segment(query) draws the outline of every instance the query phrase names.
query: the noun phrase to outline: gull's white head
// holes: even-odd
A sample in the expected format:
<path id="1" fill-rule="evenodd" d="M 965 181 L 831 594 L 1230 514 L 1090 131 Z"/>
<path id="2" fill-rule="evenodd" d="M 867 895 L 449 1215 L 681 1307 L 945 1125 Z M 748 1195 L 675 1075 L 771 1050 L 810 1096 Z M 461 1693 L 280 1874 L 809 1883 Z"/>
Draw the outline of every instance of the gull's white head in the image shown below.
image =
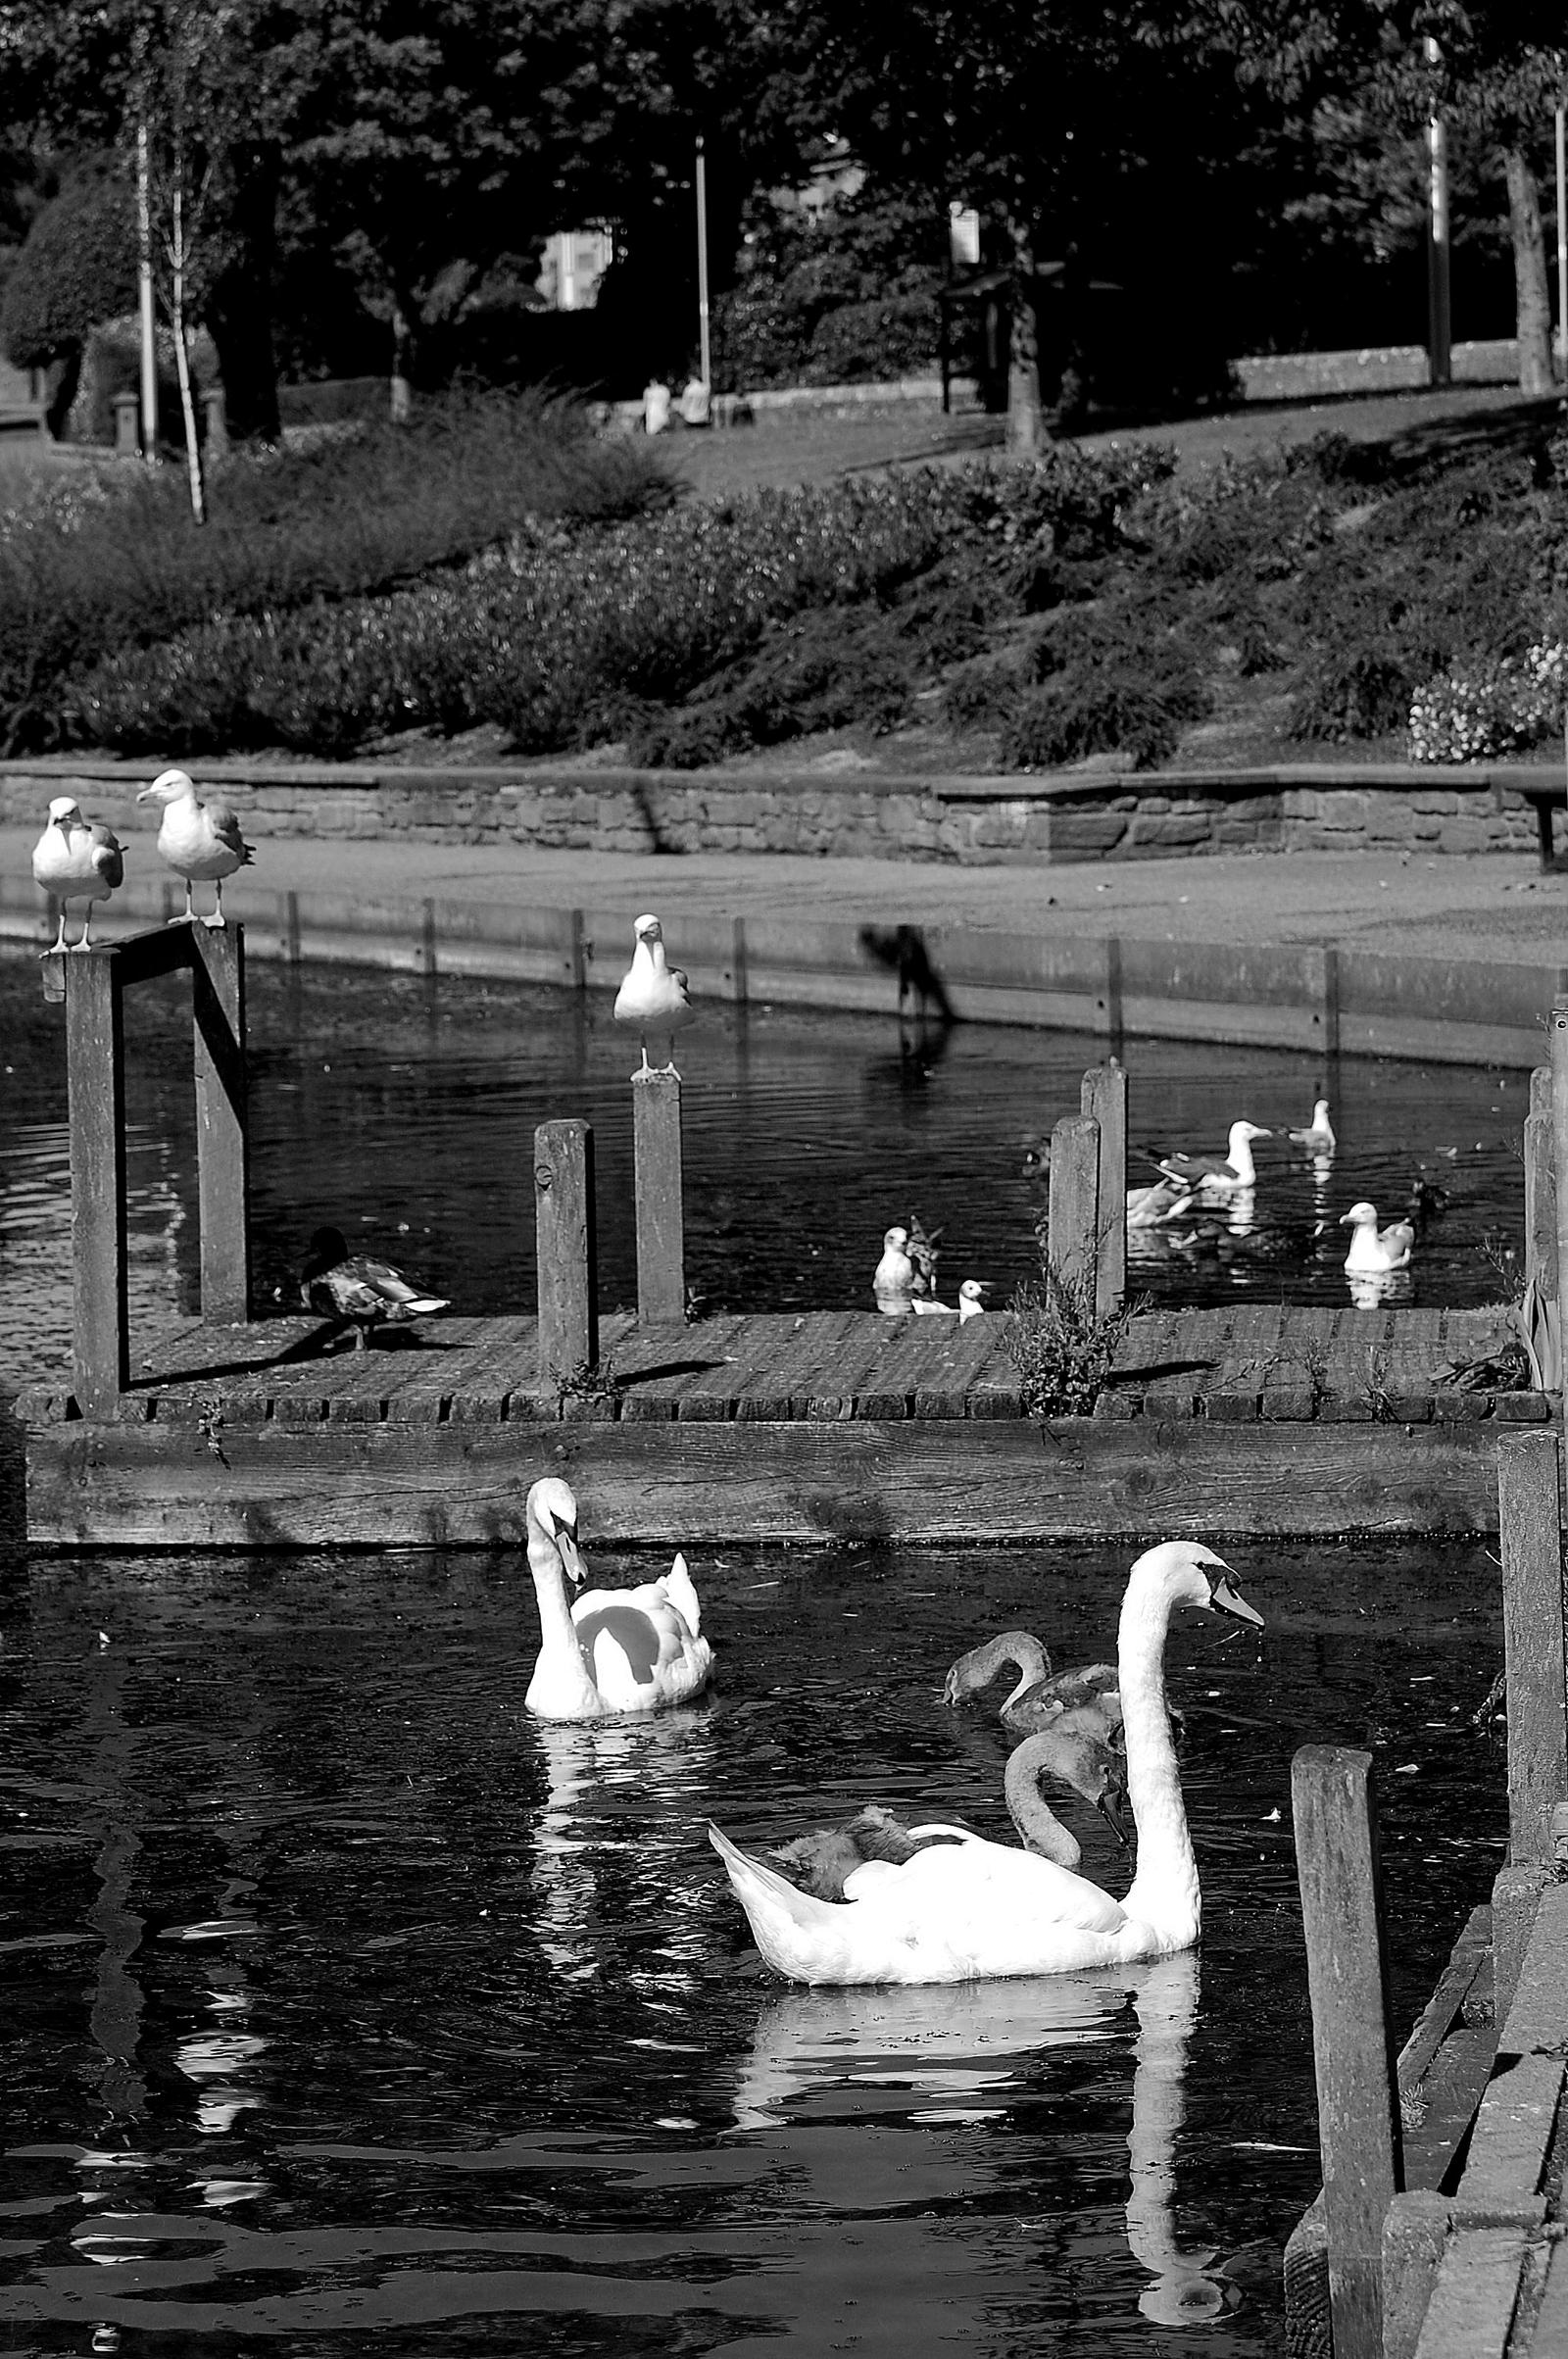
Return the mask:
<path id="1" fill-rule="evenodd" d="M 1233 1145 L 1240 1140 L 1250 1141 L 1269 1137 L 1273 1134 L 1267 1129 L 1246 1120 L 1241 1120 L 1232 1124 L 1229 1135 Z"/>
<path id="2" fill-rule="evenodd" d="M 68 797 L 58 797 L 51 800 L 48 809 L 50 822 L 65 827 L 81 822 L 81 815 L 76 801 Z"/>
<path id="3" fill-rule="evenodd" d="M 1339 1225 L 1376 1225 L 1377 1215 L 1375 1206 L 1369 1202 L 1363 1201 L 1354 1204 L 1341 1219 Z"/>
<path id="4" fill-rule="evenodd" d="M 645 914 L 636 918 L 634 926 L 634 934 L 637 941 L 651 945 L 662 941 L 662 923 L 656 914 Z"/>
<path id="5" fill-rule="evenodd" d="M 884 1247 L 889 1250 L 902 1251 L 908 1243 L 908 1233 L 905 1228 L 896 1226 L 888 1229 L 884 1234 Z"/>
<path id="6" fill-rule="evenodd" d="M 168 805 L 195 792 L 193 781 L 187 773 L 178 768 L 169 768 L 164 771 L 150 784 L 138 792 L 136 799 L 139 803 L 151 800 Z"/>
<path id="7" fill-rule="evenodd" d="M 982 1294 L 988 1290 L 989 1282 L 966 1279 L 959 1287 L 959 1298 L 961 1302 L 969 1302 L 980 1307 Z"/>

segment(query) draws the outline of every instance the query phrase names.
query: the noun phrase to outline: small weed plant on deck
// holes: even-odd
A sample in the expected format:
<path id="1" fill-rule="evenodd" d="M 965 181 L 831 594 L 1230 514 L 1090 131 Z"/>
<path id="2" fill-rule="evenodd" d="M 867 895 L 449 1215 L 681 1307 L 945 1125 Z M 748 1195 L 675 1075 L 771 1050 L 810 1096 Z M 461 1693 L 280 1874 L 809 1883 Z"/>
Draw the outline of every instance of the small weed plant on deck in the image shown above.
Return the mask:
<path id="1" fill-rule="evenodd" d="M 1025 1280 L 1019 1285 L 1006 1313 L 1006 1351 L 1019 1374 L 1022 1406 L 1026 1415 L 1050 1418 L 1091 1415 L 1136 1305 L 1126 1303 L 1106 1316 L 1096 1315 L 1094 1279 L 1065 1280 L 1048 1266 L 1039 1280 Z"/>

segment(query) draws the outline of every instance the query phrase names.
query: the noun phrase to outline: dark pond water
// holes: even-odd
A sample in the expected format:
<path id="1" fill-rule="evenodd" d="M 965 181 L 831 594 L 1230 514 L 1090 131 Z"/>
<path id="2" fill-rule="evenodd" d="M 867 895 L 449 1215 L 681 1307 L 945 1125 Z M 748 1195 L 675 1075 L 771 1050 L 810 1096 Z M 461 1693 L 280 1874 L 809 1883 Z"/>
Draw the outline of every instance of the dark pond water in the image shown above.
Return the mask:
<path id="1" fill-rule="evenodd" d="M 421 1281 L 471 1312 L 533 1307 L 532 1130 L 551 1116 L 588 1116 L 597 1134 L 602 1304 L 634 1299 L 628 1047 L 603 997 L 321 968 L 292 973 L 257 962 L 250 973 L 255 1255 L 264 1286 L 291 1280 L 312 1228 L 328 1220 L 405 1259 Z M 1024 1143 L 1077 1108 L 1081 1071 L 1103 1052 L 1088 1038 L 970 1025 L 918 1037 L 886 1017 L 712 1008 L 683 1041 L 687 1275 L 710 1308 L 868 1307 L 883 1229 L 914 1211 L 945 1231 L 944 1291 L 972 1275 L 991 1280 L 995 1306 L 1038 1267 L 1033 1226 L 1045 1203 L 1039 1178 L 1024 1169 Z M 1134 1241 L 1133 1284 L 1156 1302 L 1348 1300 L 1340 1215 L 1360 1196 L 1396 1218 L 1420 1168 L 1448 1198 L 1399 1288 L 1401 1299 L 1468 1305 L 1505 1293 L 1495 1259 L 1520 1246 L 1525 1075 L 1350 1059 L 1329 1075 L 1303 1056 L 1167 1044 L 1129 1044 L 1134 1143 L 1220 1151 L 1237 1115 L 1282 1130 L 1307 1122 L 1315 1095 L 1329 1089 L 1341 1150 L 1322 1170 L 1281 1137 L 1260 1143 L 1256 1201 L 1245 1229 L 1189 1259 L 1161 1232 Z M 41 1003 L 34 958 L 0 957 L 0 1376 L 59 1368 L 70 1325 L 63 1011 Z M 131 994 L 127 1017 L 133 1317 L 140 1337 L 197 1299 L 188 995 L 175 978 Z"/>
<path id="2" fill-rule="evenodd" d="M 405 1553 L 346 1558 L 108 1557 L 15 1564 L 0 1583 L 0 1759 L 4 1918 L 0 1925 L 0 2352 L 407 2359 L 465 2354 L 826 2353 L 1260 2359 L 1282 2347 L 1272 2285 L 1282 2241 L 1317 2181 L 1309 2040 L 1290 1826 L 1289 1760 L 1303 1740 L 1368 1743 L 1379 1756 L 1397 2019 L 1407 2024 L 1500 1857 L 1504 1769 L 1469 1717 L 1500 1656 L 1494 1571 L 1479 1548 L 1267 1547 L 1230 1550 L 1267 1636 L 1181 1616 L 1168 1652 L 1206 1909 L 1200 1957 L 1157 1968 L 941 1991 L 804 1993 L 765 1979 L 703 1833 L 710 1815 L 744 1840 L 777 1839 L 868 1796 L 1002 1832 L 998 1724 L 940 1704 L 944 1666 L 981 1631 L 1028 1621 L 1069 1661 L 1103 1651 L 1126 1565 L 1114 1549 L 714 1555 L 693 1561 L 721 1666 L 711 1701 L 639 1727 L 546 1729 L 521 1710 L 536 1620 L 521 1558 Z M 1088 1870 L 1116 1885 L 1125 1871 L 1082 1820 Z"/>

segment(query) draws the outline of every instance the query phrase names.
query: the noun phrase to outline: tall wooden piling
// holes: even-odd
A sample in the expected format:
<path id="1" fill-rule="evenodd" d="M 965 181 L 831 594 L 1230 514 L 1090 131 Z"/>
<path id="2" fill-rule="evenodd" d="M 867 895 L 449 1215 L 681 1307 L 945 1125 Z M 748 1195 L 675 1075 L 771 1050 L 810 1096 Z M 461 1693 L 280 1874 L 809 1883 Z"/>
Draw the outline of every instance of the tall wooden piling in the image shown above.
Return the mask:
<path id="1" fill-rule="evenodd" d="M 558 1384 L 578 1370 L 595 1368 L 599 1357 L 593 1134 L 590 1124 L 580 1120 L 558 1120 L 539 1125 L 534 1136 L 534 1167 L 539 1317 L 537 1341 L 538 1374 L 543 1385 Z"/>
<path id="2" fill-rule="evenodd" d="M 238 1324 L 252 1315 L 247 1195 L 249 1172 L 243 932 L 238 927 L 211 928 L 203 924 L 191 927 L 192 974 L 202 1313 L 205 1320 Z"/>
<path id="3" fill-rule="evenodd" d="M 110 1415 L 129 1377 L 128 1307 L 125 1240 L 125 1152 L 122 1005 L 110 954 L 66 952 L 47 963 L 57 967 L 65 987 L 71 1156 L 74 1389 L 82 1416 Z"/>
<path id="4" fill-rule="evenodd" d="M 1382 2348 L 1382 2234 L 1385 2215 L 1402 2181 L 1401 2137 L 1390 2014 L 1372 1755 L 1348 1747 L 1303 1746 L 1293 1760 L 1292 1793 L 1311 2004 L 1335 2359 L 1380 2359 Z"/>
<path id="5" fill-rule="evenodd" d="M 1537 1067 L 1531 1074 L 1529 1112 L 1524 1126 L 1525 1271 L 1527 1282 L 1533 1279 L 1547 1302 L 1559 1301 L 1557 1231 L 1557 1204 L 1554 1167 L 1553 1074 L 1550 1067 Z"/>
<path id="6" fill-rule="evenodd" d="M 1555 1209 L 1556 1263 L 1559 1274 L 1568 1264 L 1568 1003 L 1560 1000 L 1553 1003 L 1549 1026 L 1551 1092 L 1552 1151 L 1551 1156 Z M 1535 1105 L 1535 1090 L 1532 1084 L 1532 1111 Z"/>
<path id="7" fill-rule="evenodd" d="M 686 1312 L 684 1262 L 680 1079 L 673 1069 L 638 1073 L 632 1081 L 634 1126 L 634 1173 L 639 1323 L 645 1326 L 684 1323 Z"/>
<path id="8" fill-rule="evenodd" d="M 1568 1691 L 1566 1687 L 1558 1438 L 1544 1431 L 1504 1436 L 1497 1453 L 1506 1689 L 1510 1864 L 1552 1862 L 1555 1807 L 1568 1797 Z"/>
<path id="9" fill-rule="evenodd" d="M 1082 1289 L 1091 1299 L 1097 1296 L 1097 1244 L 1099 1233 L 1101 1125 L 1091 1114 L 1063 1117 L 1052 1131 L 1048 1211 L 1048 1258 L 1057 1281 L 1072 1290 Z"/>
<path id="10" fill-rule="evenodd" d="M 1096 1313 L 1100 1318 L 1109 1317 L 1120 1305 L 1126 1290 L 1126 1158 L 1128 1083 L 1125 1070 L 1114 1061 L 1089 1069 L 1082 1078 L 1081 1111 L 1099 1123 L 1098 1206 L 1096 1240 Z"/>

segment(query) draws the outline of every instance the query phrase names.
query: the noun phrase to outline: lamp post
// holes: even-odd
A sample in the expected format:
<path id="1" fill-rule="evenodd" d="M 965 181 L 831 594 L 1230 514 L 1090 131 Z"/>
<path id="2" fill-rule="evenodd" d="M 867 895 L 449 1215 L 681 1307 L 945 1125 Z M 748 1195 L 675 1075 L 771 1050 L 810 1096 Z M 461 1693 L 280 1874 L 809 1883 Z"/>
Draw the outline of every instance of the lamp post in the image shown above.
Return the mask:
<path id="1" fill-rule="evenodd" d="M 1446 124 L 1434 106 L 1428 128 L 1429 166 L 1428 265 L 1429 321 L 1429 381 L 1434 387 L 1451 382 L 1450 272 L 1449 268 L 1449 197 Z M 1424 40 L 1427 65 L 1435 68 L 1440 58 L 1439 43 L 1430 35 Z"/>
<path id="2" fill-rule="evenodd" d="M 705 390 L 710 390 L 711 378 L 710 321 L 705 143 L 701 134 L 696 139 L 695 187 L 696 199 L 700 348 L 700 373 Z"/>
<path id="3" fill-rule="evenodd" d="M 1558 297 L 1556 351 L 1559 374 L 1568 375 L 1568 142 L 1565 138 L 1565 105 L 1559 102 L 1555 110 L 1556 223 L 1557 287 Z"/>
<path id="4" fill-rule="evenodd" d="M 156 465 L 159 454 L 159 409 L 156 356 L 154 295 L 152 265 L 151 186 L 149 128 L 144 105 L 137 123 L 136 152 L 136 195 L 137 199 L 141 449 L 145 461 Z"/>

